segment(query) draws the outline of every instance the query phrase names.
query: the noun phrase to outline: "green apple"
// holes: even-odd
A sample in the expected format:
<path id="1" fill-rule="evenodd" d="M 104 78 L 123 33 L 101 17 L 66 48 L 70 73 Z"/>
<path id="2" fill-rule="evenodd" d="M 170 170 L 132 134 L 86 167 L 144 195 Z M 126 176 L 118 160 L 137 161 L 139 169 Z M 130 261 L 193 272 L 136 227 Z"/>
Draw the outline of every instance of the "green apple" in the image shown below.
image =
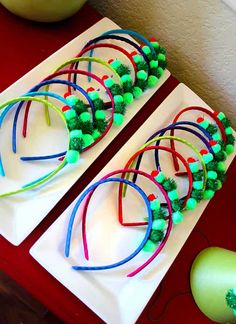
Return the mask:
<path id="1" fill-rule="evenodd" d="M 236 323 L 236 316 L 233 315 L 233 310 L 226 304 L 226 295 L 229 289 L 236 288 L 236 252 L 230 251 L 222 248 L 212 247 L 204 250 L 197 256 L 192 265 L 190 277 L 190 282 L 192 293 L 196 303 L 202 312 L 209 318 L 215 322 L 220 323 Z"/>
<path id="2" fill-rule="evenodd" d="M 0 0 L 0 3 L 13 13 L 24 18 L 36 21 L 45 22 L 53 22 L 62 20 L 67 18 L 71 16 L 77 12 L 87 0 Z"/>

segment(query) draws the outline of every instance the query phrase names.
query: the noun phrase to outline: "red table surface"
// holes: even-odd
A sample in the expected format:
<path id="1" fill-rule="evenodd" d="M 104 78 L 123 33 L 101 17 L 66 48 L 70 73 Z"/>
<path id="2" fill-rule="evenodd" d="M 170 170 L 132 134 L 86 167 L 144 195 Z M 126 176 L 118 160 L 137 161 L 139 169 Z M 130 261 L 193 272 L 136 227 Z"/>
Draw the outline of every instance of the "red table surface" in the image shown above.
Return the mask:
<path id="1" fill-rule="evenodd" d="M 74 199 L 78 194 L 92 179 L 95 173 L 99 171 L 111 158 L 118 148 L 125 143 L 130 136 L 155 109 L 177 85 L 178 81 L 171 76 L 167 81 L 130 123 L 118 136 L 116 141 L 111 143 L 100 156 L 100 162 L 92 165 L 83 177 L 79 184 L 75 184 L 71 189 L 24 242 L 20 246 L 16 247 L 7 242 L 4 238 L 0 237 L 0 269 L 4 271 L 59 317 L 67 323 L 98 323 L 102 322 L 98 317 L 36 262 L 29 254 L 29 250 L 42 234 Z M 193 260 L 197 253 L 210 244 L 234 250 L 235 246 L 235 234 L 234 230 L 236 223 L 235 212 L 233 208 L 234 188 L 236 169 L 235 161 L 228 170 L 228 180 L 221 191 L 219 191 L 211 202 L 165 277 L 161 285 L 156 291 L 140 317 L 137 323 L 211 323 L 198 309 L 189 292 L 189 271 Z M 54 24 L 45 24 L 30 22 L 14 16 L 0 6 L 0 40 L 2 44 L 0 54 L 0 69 L 1 73 L 0 84 L 0 92 L 39 63 L 86 29 L 99 20 L 101 16 L 88 5 L 85 5 L 75 16 L 65 21 Z M 222 215 L 224 215 L 225 224 L 222 231 Z"/>

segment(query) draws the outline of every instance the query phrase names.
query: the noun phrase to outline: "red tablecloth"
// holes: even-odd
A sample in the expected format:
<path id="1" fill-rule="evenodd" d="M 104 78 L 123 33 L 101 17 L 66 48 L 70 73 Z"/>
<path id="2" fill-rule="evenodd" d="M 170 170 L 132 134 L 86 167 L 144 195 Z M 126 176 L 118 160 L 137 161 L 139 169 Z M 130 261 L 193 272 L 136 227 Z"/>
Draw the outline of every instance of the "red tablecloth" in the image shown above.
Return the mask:
<path id="1" fill-rule="evenodd" d="M 71 189 L 43 221 L 20 246 L 14 247 L 0 236 L 0 269 L 7 273 L 36 298 L 67 323 L 101 323 L 100 319 L 39 265 L 29 254 L 29 249 L 75 197 L 81 189 L 92 180 L 93 174 L 105 165 L 121 145 L 131 136 L 133 131 L 141 125 L 144 118 L 148 116 L 165 98 L 176 86 L 179 82 L 171 76 L 168 80 L 145 106 L 132 122 L 119 135 L 116 142 L 110 144 L 102 154 L 101 163 L 90 167 L 82 181 Z M 208 319 L 203 316 L 194 303 L 189 291 L 189 271 L 192 262 L 197 253 L 207 245 L 209 240 L 211 244 L 235 250 L 234 229 L 236 224 L 235 213 L 233 209 L 234 188 L 236 169 L 236 162 L 229 169 L 229 179 L 222 189 L 211 202 L 175 262 L 166 275 L 161 286 L 163 288 L 157 290 L 137 322 L 142 323 L 160 322 L 165 323 L 209 323 Z M 7 12 L 4 8 L 0 7 L 0 40 L 1 44 L 0 59 L 0 92 L 47 57 L 100 19 L 102 17 L 88 5 L 85 5 L 81 11 L 69 20 L 54 24 L 45 24 L 30 22 L 14 16 Z M 222 222 L 220 218 L 222 214 L 227 215 L 223 231 L 221 227 Z"/>

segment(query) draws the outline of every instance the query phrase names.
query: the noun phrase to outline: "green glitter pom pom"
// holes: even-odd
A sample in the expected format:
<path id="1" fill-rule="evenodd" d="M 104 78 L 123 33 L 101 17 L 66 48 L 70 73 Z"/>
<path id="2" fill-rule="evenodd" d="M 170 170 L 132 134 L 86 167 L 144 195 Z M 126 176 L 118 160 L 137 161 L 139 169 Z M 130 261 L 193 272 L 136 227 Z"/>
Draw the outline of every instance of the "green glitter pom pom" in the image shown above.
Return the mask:
<path id="1" fill-rule="evenodd" d="M 232 126 L 231 125 L 231 123 L 229 119 L 227 118 L 225 118 L 221 120 L 222 123 L 225 128 Z"/>
<path id="2" fill-rule="evenodd" d="M 231 144 L 227 144 L 226 147 L 226 154 L 229 155 L 233 153 L 234 151 L 234 146 Z"/>
<path id="3" fill-rule="evenodd" d="M 164 235 L 163 231 L 157 230 L 153 230 L 151 231 L 150 240 L 153 242 L 157 244 L 158 243 L 162 241 L 164 236 Z"/>
<path id="4" fill-rule="evenodd" d="M 203 171 L 201 170 L 197 171 L 199 172 L 193 173 L 193 179 L 194 181 L 198 181 L 202 180 L 203 176 Z"/>
<path id="5" fill-rule="evenodd" d="M 148 83 L 147 83 L 149 88 L 155 87 L 158 82 L 159 81 L 157 77 L 153 75 L 152 75 L 148 77 Z"/>
<path id="6" fill-rule="evenodd" d="M 172 219 L 173 223 L 177 225 L 177 224 L 181 223 L 184 219 L 184 218 L 183 214 L 179 211 L 177 211 L 172 214 Z"/>
<path id="7" fill-rule="evenodd" d="M 219 162 L 220 161 L 225 161 L 227 157 L 226 153 L 223 151 L 221 151 L 215 154 L 215 160 Z"/>
<path id="8" fill-rule="evenodd" d="M 148 70 L 148 66 L 146 62 L 144 61 L 142 61 L 136 64 L 137 66 L 137 71 L 143 70 L 147 72 Z"/>
<path id="9" fill-rule="evenodd" d="M 80 153 L 78 151 L 74 150 L 68 150 L 66 156 L 66 160 L 69 164 L 73 164 L 77 162 L 78 161 L 80 157 Z"/>
<path id="10" fill-rule="evenodd" d="M 129 72 L 131 72 L 129 67 L 123 64 L 121 64 L 116 70 L 119 75 L 121 76 L 126 75 L 131 73 Z"/>
<path id="11" fill-rule="evenodd" d="M 94 101 L 98 99 L 99 99 L 99 95 L 98 91 L 91 91 L 89 92 L 88 93 L 88 94 L 92 101 Z"/>
<path id="12" fill-rule="evenodd" d="M 207 200 L 211 199 L 214 195 L 215 193 L 215 191 L 208 189 L 204 191 L 203 196 L 204 199 Z"/>
<path id="13" fill-rule="evenodd" d="M 76 113 L 74 109 L 69 109 L 71 110 L 68 110 L 63 113 L 67 121 L 68 121 L 76 117 Z"/>
<path id="14" fill-rule="evenodd" d="M 226 144 L 229 144 L 234 145 L 235 141 L 235 137 L 232 135 L 227 135 L 226 138 L 227 139 Z"/>
<path id="15" fill-rule="evenodd" d="M 143 93 L 142 89 L 138 87 L 134 87 L 133 90 L 133 94 L 134 98 L 139 98 L 142 94 Z"/>
<path id="16" fill-rule="evenodd" d="M 123 94 L 123 90 L 121 86 L 115 83 L 111 86 L 110 91 L 113 96 L 119 95 L 122 95 Z"/>
<path id="17" fill-rule="evenodd" d="M 70 133 L 70 139 L 77 138 L 81 138 L 82 136 L 82 131 L 77 129 L 78 130 L 72 130 Z"/>
<path id="18" fill-rule="evenodd" d="M 98 129 L 95 129 L 92 134 L 93 139 L 96 140 L 101 136 L 101 134 Z"/>
<path id="19" fill-rule="evenodd" d="M 98 121 L 100 119 L 101 120 L 105 120 L 106 116 L 105 112 L 102 110 L 97 110 L 95 113 L 95 117 Z"/>
<path id="20" fill-rule="evenodd" d="M 212 161 L 208 163 L 207 166 L 206 165 L 208 171 L 217 171 L 218 162 L 216 161 Z"/>
<path id="21" fill-rule="evenodd" d="M 82 138 L 83 138 L 84 143 L 84 147 L 86 147 L 90 145 L 94 142 L 94 137 L 93 139 L 92 135 L 88 134 L 83 134 Z"/>
<path id="22" fill-rule="evenodd" d="M 163 231 L 166 225 L 166 221 L 163 219 L 157 219 L 159 220 L 154 220 L 152 224 L 152 229 L 154 230 L 158 230 Z"/>
<path id="23" fill-rule="evenodd" d="M 203 181 L 193 181 L 193 188 L 197 190 L 202 190 L 203 188 Z"/>
<path id="24" fill-rule="evenodd" d="M 150 201 L 150 206 L 151 210 L 159 210 L 160 208 L 160 201 L 158 199 L 154 199 L 156 200 Z"/>
<path id="25" fill-rule="evenodd" d="M 83 112 L 89 111 L 88 110 L 88 109 L 86 105 L 82 100 L 78 99 L 77 103 L 75 104 L 74 108 L 77 114 L 79 115 Z"/>
<path id="26" fill-rule="evenodd" d="M 186 205 L 186 209 L 191 210 L 195 209 L 197 205 L 197 200 L 193 198 L 189 198 L 187 201 Z"/>
<path id="27" fill-rule="evenodd" d="M 166 208 L 161 207 L 161 208 L 157 210 L 153 210 L 152 212 L 153 218 L 154 220 L 159 219 L 165 219 L 167 214 L 167 212 Z"/>
<path id="28" fill-rule="evenodd" d="M 118 113 L 114 113 L 114 119 L 113 121 L 115 125 L 120 126 L 124 121 L 124 116 L 122 114 Z"/>
<path id="29" fill-rule="evenodd" d="M 118 113 L 122 114 L 124 115 L 126 111 L 126 106 L 124 102 L 117 102 L 119 103 L 115 103 L 115 112 Z"/>
<path id="30" fill-rule="evenodd" d="M 209 179 L 213 179 L 213 180 L 217 179 L 217 173 L 214 171 L 208 171 L 207 174 L 207 178 Z"/>
<path id="31" fill-rule="evenodd" d="M 146 74 L 148 73 L 143 70 L 141 70 L 137 72 L 137 78 L 141 80 L 146 80 L 148 75 Z"/>
<path id="32" fill-rule="evenodd" d="M 79 119 L 77 116 L 71 119 L 67 122 L 68 129 L 71 131 L 73 130 L 80 129 L 80 125 L 81 127 Z"/>
<path id="33" fill-rule="evenodd" d="M 209 189 L 215 191 L 217 190 L 217 180 L 215 179 L 207 179 L 207 184 L 206 182 L 207 189 Z"/>
<path id="34" fill-rule="evenodd" d="M 96 120 L 96 121 L 95 125 L 99 132 L 102 133 L 106 130 L 108 123 L 107 121 L 103 120 Z"/>
<path id="35" fill-rule="evenodd" d="M 218 131 L 218 129 L 216 125 L 210 124 L 209 125 L 207 128 L 208 133 L 211 135 L 212 135 Z"/>
<path id="36" fill-rule="evenodd" d="M 167 191 L 170 191 L 176 189 L 177 187 L 176 183 L 175 183 L 174 179 L 168 178 L 163 182 L 162 186 L 163 184 L 163 188 Z"/>
<path id="37" fill-rule="evenodd" d="M 175 201 L 171 201 L 171 205 L 174 212 L 179 211 L 181 210 L 182 206 L 182 204 L 180 200 L 173 200 Z"/>
<path id="38" fill-rule="evenodd" d="M 128 92 L 123 95 L 124 101 L 124 103 L 128 105 L 132 103 L 133 103 L 134 99 L 133 95 L 131 94 L 133 93 Z"/>
<path id="39" fill-rule="evenodd" d="M 225 181 L 225 177 L 226 177 L 225 171 L 219 171 L 217 172 L 218 174 L 218 180 L 219 180 L 223 183 Z"/>
<path id="40" fill-rule="evenodd" d="M 193 198 L 198 202 L 202 200 L 203 198 L 203 190 L 197 190 L 193 189 L 191 193 L 191 198 Z"/>
<path id="41" fill-rule="evenodd" d="M 84 143 L 82 139 L 83 138 L 72 138 L 70 141 L 70 150 L 75 150 L 79 152 L 81 152 L 84 145 Z"/>
<path id="42" fill-rule="evenodd" d="M 236 310 L 236 293 L 235 289 L 229 289 L 227 293 L 225 299 L 226 297 L 226 302 L 229 307 L 235 310 Z"/>
<path id="43" fill-rule="evenodd" d="M 105 107 L 104 103 L 102 99 L 99 98 L 93 101 L 93 102 L 95 110 L 103 110 Z"/>
<path id="44" fill-rule="evenodd" d="M 145 252 L 149 252 L 151 253 L 155 251 L 156 249 L 156 245 L 153 241 L 149 240 L 148 239 L 145 245 L 144 244 L 143 251 Z"/>
<path id="45" fill-rule="evenodd" d="M 75 106 L 79 100 L 75 95 L 70 95 L 66 97 L 66 100 L 69 106 Z"/>
<path id="46" fill-rule="evenodd" d="M 178 199 L 179 197 L 177 190 L 174 189 L 174 190 L 168 192 L 168 197 L 169 197 L 171 201 Z"/>

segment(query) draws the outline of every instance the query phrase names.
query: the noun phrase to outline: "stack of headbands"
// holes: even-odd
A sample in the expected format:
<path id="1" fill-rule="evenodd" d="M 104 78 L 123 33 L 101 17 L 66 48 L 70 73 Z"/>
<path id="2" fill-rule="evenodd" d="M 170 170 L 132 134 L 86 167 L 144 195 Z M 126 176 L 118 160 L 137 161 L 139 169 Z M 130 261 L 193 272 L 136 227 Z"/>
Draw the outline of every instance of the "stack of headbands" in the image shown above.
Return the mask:
<path id="1" fill-rule="evenodd" d="M 51 122 L 49 109 L 53 109 L 60 117 L 64 124 L 68 134 L 68 146 L 66 151 L 44 156 L 27 156 L 21 157 L 21 161 L 33 161 L 53 159 L 59 159 L 60 163 L 53 171 L 25 185 L 20 189 L 0 194 L 0 198 L 9 196 L 32 189 L 48 181 L 67 165 L 78 161 L 81 153 L 88 150 L 97 144 L 109 131 L 112 125 L 119 125 L 123 123 L 126 110 L 135 99 L 140 97 L 145 90 L 155 86 L 163 74 L 166 67 L 166 58 L 165 49 L 160 46 L 156 39 L 148 40 L 141 35 L 134 31 L 117 29 L 108 31 L 88 42 L 81 50 L 76 57 L 63 63 L 50 75 L 46 77 L 43 81 L 31 88 L 28 92 L 17 98 L 12 99 L 0 105 L 2 112 L 0 116 L 0 127 L 10 110 L 16 107 L 12 130 L 12 149 L 15 154 L 17 150 L 17 127 L 20 113 L 24 114 L 23 121 L 22 136 L 27 137 L 28 117 L 32 102 L 41 102 L 45 107 L 45 116 L 49 126 Z M 126 61 L 115 58 L 106 62 L 101 58 L 93 57 L 93 51 L 98 48 L 111 49 L 121 53 Z M 89 81 L 94 80 L 102 87 L 100 92 L 91 87 L 87 89 L 82 88 L 77 76 L 88 76 Z M 91 72 L 92 61 L 109 70 L 112 76 L 104 75 L 100 77 Z M 64 97 L 54 92 L 49 92 L 51 84 L 61 84 L 66 86 Z M 79 63 L 89 61 L 88 72 L 79 68 Z M 50 98 L 57 99 L 63 107 L 60 108 L 50 102 Z M 0 155 L 0 175 L 5 176 L 4 166 Z M 132 36 L 138 39 L 143 45 L 139 45 L 126 36 Z M 120 43 L 134 49 L 131 53 L 121 46 Z"/>
<path id="2" fill-rule="evenodd" d="M 108 270 L 122 265 L 130 261 L 142 250 L 151 253 L 147 260 L 136 269 L 129 273 L 128 277 L 134 276 L 150 264 L 163 248 L 171 232 L 172 226 L 178 224 L 184 220 L 184 211 L 195 209 L 201 200 L 208 200 L 212 198 L 217 190 L 221 188 L 225 178 L 226 169 L 225 160 L 233 152 L 235 140 L 230 122 L 222 112 L 216 113 L 202 107 L 186 107 L 177 114 L 170 125 L 154 133 L 127 162 L 125 166 L 108 174 L 85 190 L 80 196 L 73 209 L 68 227 L 65 249 L 65 255 L 69 257 L 74 222 L 79 208 L 81 217 L 82 240 L 85 258 L 89 260 L 88 244 L 86 230 L 86 217 L 90 201 L 97 187 L 108 182 L 119 182 L 118 201 L 118 215 L 119 223 L 123 226 L 145 226 L 145 234 L 139 246 L 128 256 L 117 262 L 106 265 L 90 266 L 72 266 L 76 270 Z M 142 222 L 123 222 L 123 212 L 122 199 L 126 194 L 127 186 L 134 188 L 142 198 L 146 206 L 147 216 Z M 160 164 L 159 155 L 160 151 L 171 153 L 176 171 L 179 171 L 179 160 L 186 170 L 175 175 L 188 176 L 188 190 L 186 196 L 179 197 L 179 189 L 174 179 L 165 177 Z M 143 154 L 148 151 L 154 151 L 155 170 L 140 170 Z M 146 192 L 142 187 L 137 185 L 136 181 L 139 176 L 147 179 L 156 186 L 156 192 Z M 191 133 L 202 146 L 200 150 L 183 137 L 178 137 L 174 135 L 175 130 L 181 130 L 183 134 L 187 132 Z M 175 149 L 175 142 L 180 142 L 192 150 L 193 157 L 184 157 Z M 198 118 L 195 122 L 186 120 L 180 121 L 180 116 L 189 111 L 195 111 L 203 116 Z M 170 146 L 160 146 L 160 140 L 170 140 Z M 227 300 L 232 300 L 230 295 Z M 170 131 L 170 135 L 165 134 Z M 132 174 L 132 180 L 129 179 Z"/>

